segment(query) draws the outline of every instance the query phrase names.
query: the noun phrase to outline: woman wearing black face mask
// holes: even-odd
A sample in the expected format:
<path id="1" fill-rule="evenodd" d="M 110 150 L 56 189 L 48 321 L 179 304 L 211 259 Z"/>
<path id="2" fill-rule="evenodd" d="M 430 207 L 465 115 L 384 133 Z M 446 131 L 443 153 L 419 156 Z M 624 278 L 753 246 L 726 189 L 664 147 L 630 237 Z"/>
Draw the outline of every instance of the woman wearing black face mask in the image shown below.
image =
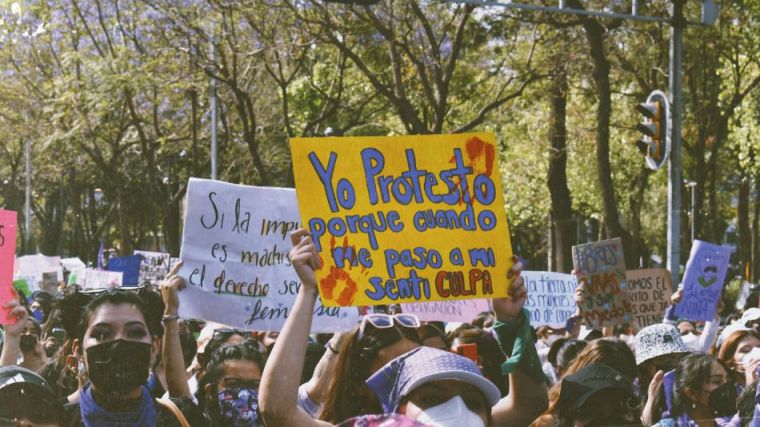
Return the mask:
<path id="1" fill-rule="evenodd" d="M 46 358 L 44 350 L 39 340 L 41 331 L 39 323 L 31 317 L 26 309 L 15 301 L 10 301 L 3 308 L 7 309 L 18 321 L 14 324 L 5 326 L 5 341 L 3 347 L 2 355 L 0 358 L 0 366 L 16 365 L 19 353 L 22 357 L 21 362 L 17 365 L 30 370 L 36 372 L 44 365 Z"/>
<path id="2" fill-rule="evenodd" d="M 691 426 L 710 427 L 717 425 L 725 425 L 737 411 L 736 404 L 737 396 L 736 385 L 730 378 L 729 371 L 721 361 L 710 355 L 698 353 L 688 355 L 681 360 L 675 370 L 665 374 L 658 398 L 664 400 L 667 409 L 662 418 L 655 426 L 662 427 L 678 426 L 683 427 Z"/>
<path id="3" fill-rule="evenodd" d="M 159 319 L 140 296 L 131 292 L 110 290 L 95 298 L 84 308 L 73 348 L 90 383 L 84 386 L 80 394 L 80 402 L 65 406 L 65 426 L 147 426 L 151 427 L 199 425 L 205 425 L 200 409 L 186 397 L 159 402 L 151 396 L 145 385 L 151 364 L 155 359 L 159 350 L 160 330 Z"/>

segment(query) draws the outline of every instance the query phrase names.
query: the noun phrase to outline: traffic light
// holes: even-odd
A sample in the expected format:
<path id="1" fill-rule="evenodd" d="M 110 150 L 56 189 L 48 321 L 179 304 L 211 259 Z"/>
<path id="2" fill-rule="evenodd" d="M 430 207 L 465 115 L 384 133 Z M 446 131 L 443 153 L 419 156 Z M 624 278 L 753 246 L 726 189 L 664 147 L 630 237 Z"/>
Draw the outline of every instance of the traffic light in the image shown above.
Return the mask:
<path id="1" fill-rule="evenodd" d="M 641 103 L 636 106 L 636 110 L 644 116 L 643 122 L 638 124 L 637 128 L 643 135 L 642 139 L 636 142 L 637 147 L 646 157 L 647 166 L 652 170 L 656 170 L 662 167 L 668 159 L 670 148 L 669 104 L 667 97 L 662 91 L 656 90 L 651 93 L 645 103 Z"/>

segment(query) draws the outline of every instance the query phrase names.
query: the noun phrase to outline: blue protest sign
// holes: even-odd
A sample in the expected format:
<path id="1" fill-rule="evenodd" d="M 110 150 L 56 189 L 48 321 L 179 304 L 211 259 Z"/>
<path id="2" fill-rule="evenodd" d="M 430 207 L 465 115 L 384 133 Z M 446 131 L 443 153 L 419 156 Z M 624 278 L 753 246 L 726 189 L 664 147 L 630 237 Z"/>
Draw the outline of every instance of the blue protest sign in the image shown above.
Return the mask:
<path id="1" fill-rule="evenodd" d="M 140 266 L 142 257 L 139 255 L 132 255 L 134 256 L 116 257 L 109 258 L 107 269 L 109 271 L 122 272 L 123 274 L 122 286 L 136 286 L 140 285 L 139 280 Z"/>
<path id="2" fill-rule="evenodd" d="M 683 281 L 682 301 L 674 307 L 674 316 L 694 321 L 706 321 L 713 320 L 724 284 L 730 257 L 733 249 L 698 240 L 694 240 Z"/>

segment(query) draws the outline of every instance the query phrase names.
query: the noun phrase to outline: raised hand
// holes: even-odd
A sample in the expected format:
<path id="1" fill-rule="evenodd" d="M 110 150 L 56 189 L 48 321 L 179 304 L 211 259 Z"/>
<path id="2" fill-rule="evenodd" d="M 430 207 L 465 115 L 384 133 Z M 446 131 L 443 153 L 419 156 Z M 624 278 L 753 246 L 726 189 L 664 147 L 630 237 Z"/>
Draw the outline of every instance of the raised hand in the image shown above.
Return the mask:
<path id="1" fill-rule="evenodd" d="M 177 315 L 179 304 L 178 292 L 182 290 L 186 287 L 186 283 L 184 279 L 176 274 L 183 264 L 180 260 L 172 269 L 161 284 L 160 287 L 162 298 L 165 306 L 164 313 L 166 315 Z"/>
<path id="2" fill-rule="evenodd" d="M 509 298 L 494 298 L 492 301 L 492 306 L 496 316 L 497 320 L 504 321 L 512 320 L 518 318 L 523 307 L 527 299 L 528 292 L 521 274 L 523 267 L 522 263 L 517 261 L 517 257 L 513 256 L 514 263 L 507 276 L 508 283 L 510 283 L 508 292 Z"/>
<path id="3" fill-rule="evenodd" d="M 24 332 L 25 322 L 28 316 L 28 312 L 26 308 L 18 303 L 16 300 L 9 300 L 3 307 L 8 313 L 8 318 L 16 320 L 14 324 L 5 325 L 4 330 L 6 335 L 13 336 L 19 336 Z"/>
<path id="4" fill-rule="evenodd" d="M 293 246 L 289 253 L 289 258 L 303 285 L 312 289 L 316 289 L 317 283 L 314 271 L 320 268 L 320 261 L 313 242 L 312 238 L 307 229 L 301 228 L 291 233 L 291 239 Z"/>

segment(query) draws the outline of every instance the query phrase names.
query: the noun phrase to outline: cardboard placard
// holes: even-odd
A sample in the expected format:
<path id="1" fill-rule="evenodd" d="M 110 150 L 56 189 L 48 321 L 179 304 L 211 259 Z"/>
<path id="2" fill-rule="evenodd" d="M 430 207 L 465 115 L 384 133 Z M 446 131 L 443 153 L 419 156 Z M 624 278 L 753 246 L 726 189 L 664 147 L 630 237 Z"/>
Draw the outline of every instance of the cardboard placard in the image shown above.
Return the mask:
<path id="1" fill-rule="evenodd" d="M 724 284 L 732 249 L 699 240 L 694 240 L 683 280 L 682 300 L 674 307 L 673 312 L 675 316 L 694 321 L 706 321 L 713 320 Z"/>
<path id="2" fill-rule="evenodd" d="M 575 271 L 583 290 L 583 303 L 581 307 L 581 315 L 585 324 L 593 328 L 599 328 L 631 321 L 631 305 L 628 294 L 625 290 L 626 273 L 622 242 L 620 238 L 611 239 L 573 246 L 572 250 L 573 262 Z"/>
<path id="3" fill-rule="evenodd" d="M 383 137 L 291 138 L 291 150 L 298 197 L 303 223 L 310 231 L 323 263 L 318 273 L 320 293 L 325 304 L 331 306 L 355 306 L 501 297 L 507 296 L 507 272 L 511 266 L 511 248 L 494 135 L 485 133 Z"/>
<path id="4" fill-rule="evenodd" d="M 156 252 L 150 251 L 140 251 L 136 250 L 133 254 L 141 257 L 139 280 L 140 284 L 147 282 L 156 285 L 163 281 L 170 270 L 170 261 L 171 257 L 169 253 Z"/>
<path id="5" fill-rule="evenodd" d="M 640 270 L 630 270 L 626 272 L 626 287 L 631 299 L 632 309 L 631 313 L 633 318 L 640 329 L 653 324 L 662 322 L 672 294 L 671 275 L 666 269 L 642 269 Z"/>
<path id="6" fill-rule="evenodd" d="M 490 311 L 489 302 L 485 299 L 470 299 L 468 300 L 438 301 L 434 302 L 414 303 L 401 304 L 401 309 L 403 313 L 414 314 L 422 321 L 470 322 L 481 313 L 486 311 Z"/>
<path id="7" fill-rule="evenodd" d="M 298 228 L 300 224 L 295 191 L 291 189 L 243 186 L 216 181 L 191 178 L 188 187 L 188 196 L 181 256 L 183 265 L 178 274 L 186 279 L 188 287 L 180 293 L 180 315 L 185 318 L 193 318 L 216 322 L 238 328 L 253 330 L 280 330 L 289 314 L 301 284 L 287 256 L 291 248 L 290 232 Z M 331 332 L 351 329 L 358 320 L 357 308 L 327 308 L 318 303 L 314 314 L 312 332 Z"/>
<path id="8" fill-rule="evenodd" d="M 530 311 L 530 321 L 532 326 L 548 325 L 554 328 L 564 328 L 567 321 L 576 311 L 575 293 L 577 286 L 577 280 L 575 275 L 551 272 L 523 271 L 522 275 L 528 292 L 528 298 L 524 307 Z"/>
<path id="9" fill-rule="evenodd" d="M 0 324 L 7 324 L 16 323 L 13 319 L 8 317 L 9 310 L 1 308 L 8 302 L 15 299 L 13 288 L 14 263 L 16 247 L 17 229 L 17 213 L 14 211 L 0 210 Z"/>
<path id="10" fill-rule="evenodd" d="M 141 257 L 138 255 L 131 255 L 133 256 L 115 257 L 108 258 L 107 267 L 108 271 L 123 273 L 122 280 L 122 286 L 136 286 L 141 285 L 139 278 L 141 261 Z"/>

